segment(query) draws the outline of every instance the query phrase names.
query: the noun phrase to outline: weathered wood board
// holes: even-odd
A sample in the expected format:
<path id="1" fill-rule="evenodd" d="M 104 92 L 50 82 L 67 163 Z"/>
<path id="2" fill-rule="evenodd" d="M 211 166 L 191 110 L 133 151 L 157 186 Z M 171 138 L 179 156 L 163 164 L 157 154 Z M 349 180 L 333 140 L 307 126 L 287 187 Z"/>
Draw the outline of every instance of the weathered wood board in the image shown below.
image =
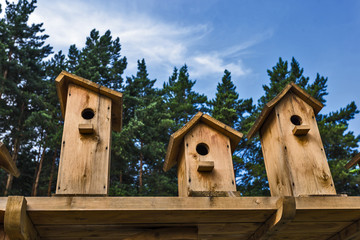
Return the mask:
<path id="1" fill-rule="evenodd" d="M 279 197 L 188 197 L 184 198 L 178 197 L 27 197 L 27 214 L 42 239 L 139 239 L 143 236 L 162 236 L 168 239 L 205 239 L 248 239 L 270 219 L 276 212 L 278 208 Z M 324 196 L 295 197 L 296 213 L 294 218 L 278 231 L 273 233 L 270 239 L 283 239 L 350 240 L 352 236 L 358 236 L 356 227 L 360 218 L 360 197 Z M 6 207 L 7 198 L 3 196 L 0 200 L 0 221 L 2 221 Z"/>
<path id="2" fill-rule="evenodd" d="M 108 192 L 108 187 L 110 163 L 111 129 L 111 99 L 73 84 L 69 84 L 68 89 L 67 106 L 65 117 L 60 160 L 56 193 L 65 195 L 69 194 L 100 195 L 106 195 Z M 93 133 L 87 134 L 83 134 L 79 129 L 79 124 L 82 126 L 92 125 Z M 92 110 L 94 115 L 91 119 L 84 119 L 82 112 L 88 109 Z"/>
<path id="3" fill-rule="evenodd" d="M 184 140 L 184 149 L 183 147 L 185 161 L 182 161 L 182 165 L 185 162 L 188 179 L 185 188 L 187 188 L 180 192 L 188 192 L 185 196 L 192 195 L 193 192 L 213 192 L 221 192 L 236 191 L 235 178 L 234 174 L 230 144 L 230 139 L 224 135 L 204 124 L 200 123 L 185 135 Z M 198 172 L 198 164 L 203 161 L 210 161 L 214 163 L 214 167 L 212 171 L 208 172 Z M 208 154 L 204 155 L 199 154 L 196 149 L 199 144 L 206 144 L 208 147 Z"/>
<path id="4" fill-rule="evenodd" d="M 296 95 L 290 91 L 284 95 L 274 108 L 262 126 L 260 130 L 262 149 L 266 165 L 271 194 L 274 196 L 296 196 L 309 195 L 336 194 L 336 192 L 330 170 L 327 161 L 320 134 L 318 128 L 313 108 Z M 293 130 L 296 124 L 305 126 L 310 129 L 306 135 L 294 135 Z M 293 116 L 299 122 L 292 123 Z"/>

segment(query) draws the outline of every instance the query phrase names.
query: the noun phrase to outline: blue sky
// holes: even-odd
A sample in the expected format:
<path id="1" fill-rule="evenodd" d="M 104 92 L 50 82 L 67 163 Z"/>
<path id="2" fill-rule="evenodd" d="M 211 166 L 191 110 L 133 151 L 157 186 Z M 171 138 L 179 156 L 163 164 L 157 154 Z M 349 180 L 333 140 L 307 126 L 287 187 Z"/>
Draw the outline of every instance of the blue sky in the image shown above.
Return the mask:
<path id="1" fill-rule="evenodd" d="M 293 55 L 304 69 L 304 75 L 313 80 L 318 72 L 328 78 L 328 93 L 326 107 L 321 111 L 325 113 L 336 110 L 354 100 L 360 108 L 360 68 L 359 64 L 360 50 L 360 1 L 353 0 L 343 1 L 296 1 L 290 0 L 286 1 L 222 0 L 191 0 L 147 0 L 115 1 L 54 0 L 50 1 L 40 0 L 31 21 L 44 22 L 44 27 L 50 36 L 48 42 L 53 46 L 55 51 L 62 50 L 66 52 L 70 45 L 75 43 L 80 48 L 84 46 L 85 38 L 93 28 L 99 29 L 102 35 L 109 28 L 114 37 L 119 37 L 122 45 L 122 54 L 128 58 L 128 68 L 124 74 L 128 76 L 136 74 L 136 60 L 145 58 L 151 79 L 156 79 L 159 87 L 171 75 L 174 66 L 181 67 L 185 62 L 189 68 L 190 77 L 198 82 L 194 89 L 213 99 L 217 84 L 221 79 L 224 69 L 229 69 L 241 98 L 252 98 L 256 101 L 263 94 L 262 85 L 269 82 L 266 70 L 272 68 L 280 58 L 290 61 Z M 356 135 L 360 135 L 360 113 L 349 125 Z"/>

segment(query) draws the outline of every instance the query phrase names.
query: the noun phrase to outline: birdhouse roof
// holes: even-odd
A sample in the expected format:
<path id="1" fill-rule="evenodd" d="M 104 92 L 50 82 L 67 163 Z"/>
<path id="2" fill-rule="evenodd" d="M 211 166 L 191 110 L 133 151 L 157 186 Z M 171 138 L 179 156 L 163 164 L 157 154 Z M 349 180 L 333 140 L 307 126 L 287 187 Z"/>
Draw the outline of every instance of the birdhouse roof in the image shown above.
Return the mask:
<path id="1" fill-rule="evenodd" d="M 291 82 L 274 98 L 266 104 L 265 105 L 262 111 L 254 124 L 250 130 L 247 136 L 248 139 L 252 138 L 259 130 L 265 121 L 272 110 L 285 95 L 289 92 L 291 92 L 296 95 L 313 108 L 315 114 L 316 114 L 323 108 L 323 104 L 314 98 L 309 94 L 301 88 L 295 84 L 296 83 Z"/>
<path id="2" fill-rule="evenodd" d="M 61 108 L 62 116 L 65 117 L 65 112 L 66 108 L 68 87 L 70 83 L 80 86 L 86 89 L 105 96 L 112 100 L 112 114 L 111 112 L 112 120 L 112 129 L 115 131 L 121 131 L 122 125 L 122 93 L 116 91 L 100 85 L 91 81 L 70 73 L 65 71 L 62 71 L 55 80 L 56 84 L 57 92 L 59 99 Z"/>
<path id="3" fill-rule="evenodd" d="M 167 171 L 173 167 L 177 162 L 179 151 L 185 135 L 196 126 L 200 122 L 205 124 L 217 131 L 230 138 L 231 151 L 234 152 L 236 147 L 243 135 L 242 133 L 237 131 L 221 122 L 215 119 L 208 115 L 201 112 L 198 112 L 193 118 L 180 129 L 171 135 L 165 159 L 165 162 L 163 167 L 164 171 Z"/>

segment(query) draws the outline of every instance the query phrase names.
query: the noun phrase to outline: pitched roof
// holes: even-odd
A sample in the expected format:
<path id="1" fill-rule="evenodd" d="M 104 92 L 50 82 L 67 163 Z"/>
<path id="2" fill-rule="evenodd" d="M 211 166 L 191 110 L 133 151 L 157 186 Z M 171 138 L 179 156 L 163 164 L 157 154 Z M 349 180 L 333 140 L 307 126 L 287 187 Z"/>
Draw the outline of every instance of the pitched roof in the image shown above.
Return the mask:
<path id="1" fill-rule="evenodd" d="M 112 100 L 112 129 L 115 131 L 121 131 L 122 125 L 122 93 L 116 91 L 105 87 L 91 81 L 65 71 L 62 71 L 58 76 L 55 81 L 61 108 L 62 116 L 65 117 L 65 112 L 66 108 L 68 87 L 69 83 L 77 85 L 94 92 L 106 96 Z"/>
<path id="2" fill-rule="evenodd" d="M 314 98 L 301 88 L 295 84 L 296 83 L 291 82 L 274 98 L 265 105 L 261 113 L 247 135 L 248 139 L 252 138 L 258 131 L 270 113 L 271 111 L 277 104 L 288 92 L 292 92 L 293 93 L 299 97 L 305 102 L 312 107 L 316 115 L 322 108 L 323 104 Z"/>
<path id="3" fill-rule="evenodd" d="M 243 135 L 243 134 L 224 124 L 208 115 L 201 112 L 198 112 L 195 116 L 180 129 L 171 135 L 170 138 L 165 159 L 165 162 L 163 167 L 164 171 L 167 171 L 173 167 L 177 163 L 177 159 L 180 147 L 183 141 L 184 136 L 196 125 L 201 122 L 218 131 L 226 136 L 230 138 L 231 151 L 234 152 L 236 147 Z"/>

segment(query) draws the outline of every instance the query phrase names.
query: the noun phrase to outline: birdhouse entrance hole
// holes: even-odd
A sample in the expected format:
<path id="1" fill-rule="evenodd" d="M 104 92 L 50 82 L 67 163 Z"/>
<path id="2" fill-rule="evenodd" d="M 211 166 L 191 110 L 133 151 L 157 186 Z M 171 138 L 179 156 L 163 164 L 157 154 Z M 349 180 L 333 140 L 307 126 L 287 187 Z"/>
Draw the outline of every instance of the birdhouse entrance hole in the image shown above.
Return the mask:
<path id="1" fill-rule="evenodd" d="M 88 108 L 87 108 L 83 110 L 81 114 L 84 119 L 89 120 L 93 118 L 94 116 L 94 111 L 92 109 Z"/>
<path id="2" fill-rule="evenodd" d="M 196 149 L 197 153 L 203 156 L 207 155 L 209 152 L 209 147 L 204 143 L 199 143 L 196 147 Z"/>
<path id="3" fill-rule="evenodd" d="M 300 116 L 296 115 L 292 115 L 290 119 L 293 124 L 296 125 L 301 125 L 302 124 L 302 120 Z"/>

